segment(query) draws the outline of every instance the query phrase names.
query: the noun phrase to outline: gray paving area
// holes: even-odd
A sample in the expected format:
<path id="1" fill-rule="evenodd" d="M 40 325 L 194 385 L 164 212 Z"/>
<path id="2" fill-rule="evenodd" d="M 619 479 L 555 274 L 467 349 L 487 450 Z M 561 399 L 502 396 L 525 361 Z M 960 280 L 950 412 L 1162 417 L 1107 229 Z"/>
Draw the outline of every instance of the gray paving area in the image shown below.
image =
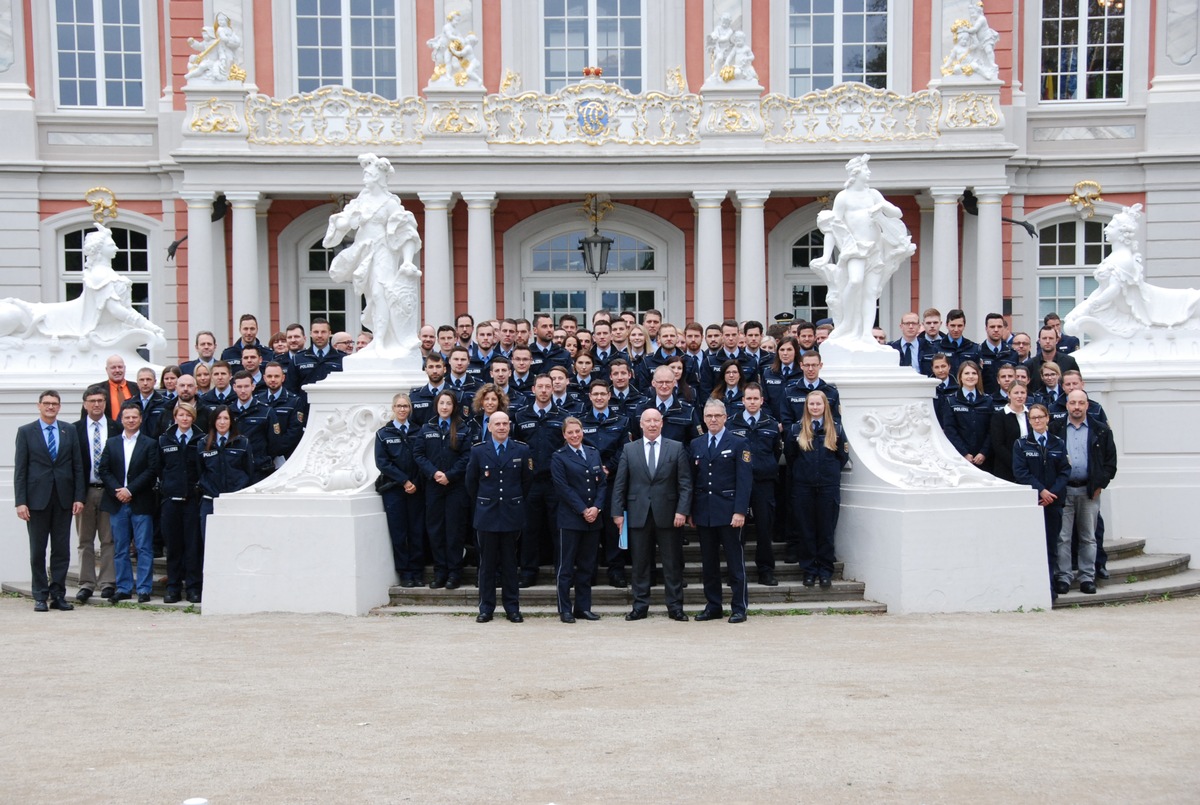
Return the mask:
<path id="1" fill-rule="evenodd" d="M 1200 599 L 1050 612 L 928 616 L 832 615 L 752 617 L 747 624 L 674 622 L 660 616 L 631 625 L 616 617 L 569 626 L 544 617 L 480 625 L 466 617 L 207 616 L 99 605 L 37 615 L 28 599 L 0 598 L 1 667 L 0 798 L 5 802 L 177 803 L 201 795 L 212 803 L 449 802 L 792 802 L 808 800 L 879 802 L 1194 802 L 1200 779 Z"/>

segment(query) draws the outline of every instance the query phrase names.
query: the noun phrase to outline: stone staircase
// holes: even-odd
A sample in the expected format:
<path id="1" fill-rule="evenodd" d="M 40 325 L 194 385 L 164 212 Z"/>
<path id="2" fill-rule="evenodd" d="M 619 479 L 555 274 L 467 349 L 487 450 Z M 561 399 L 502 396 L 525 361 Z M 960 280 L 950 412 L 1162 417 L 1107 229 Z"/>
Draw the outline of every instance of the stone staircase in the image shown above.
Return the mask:
<path id="1" fill-rule="evenodd" d="M 188 610 L 197 612 L 201 610 L 202 604 L 191 604 L 184 600 L 178 603 L 167 604 L 163 601 L 167 572 L 166 559 L 156 558 L 153 565 L 152 601 L 148 604 L 138 605 L 135 598 L 130 601 L 122 602 L 116 606 L 129 607 L 149 607 L 183 611 Z M 31 583 L 28 579 L 17 582 L 5 582 L 0 585 L 0 591 L 32 599 Z M 67 599 L 78 606 L 75 596 L 79 589 L 79 567 L 73 563 L 68 572 L 67 579 Z M 88 606 L 113 606 L 106 600 L 99 598 L 100 589 L 98 588 L 89 602 Z M 134 566 L 134 574 L 136 579 L 136 560 Z"/>
<path id="2" fill-rule="evenodd" d="M 1104 545 L 1109 555 L 1108 563 L 1109 580 L 1097 579 L 1097 594 L 1084 596 L 1075 586 L 1069 593 L 1059 596 L 1053 605 L 1055 609 L 1083 606 L 1098 606 L 1159 600 L 1200 594 L 1200 569 L 1189 569 L 1190 554 L 1146 554 L 1144 539 L 1111 540 Z"/>

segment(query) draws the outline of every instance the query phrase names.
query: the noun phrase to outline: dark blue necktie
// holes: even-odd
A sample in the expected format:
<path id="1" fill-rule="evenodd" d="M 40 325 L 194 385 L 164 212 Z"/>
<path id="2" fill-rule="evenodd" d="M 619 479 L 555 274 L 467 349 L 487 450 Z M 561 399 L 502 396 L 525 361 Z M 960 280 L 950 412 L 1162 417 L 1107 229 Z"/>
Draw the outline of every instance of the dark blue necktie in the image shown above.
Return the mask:
<path id="1" fill-rule="evenodd" d="M 47 446 L 52 460 L 56 460 L 58 452 L 56 428 L 53 424 L 49 426 L 46 426 Z"/>

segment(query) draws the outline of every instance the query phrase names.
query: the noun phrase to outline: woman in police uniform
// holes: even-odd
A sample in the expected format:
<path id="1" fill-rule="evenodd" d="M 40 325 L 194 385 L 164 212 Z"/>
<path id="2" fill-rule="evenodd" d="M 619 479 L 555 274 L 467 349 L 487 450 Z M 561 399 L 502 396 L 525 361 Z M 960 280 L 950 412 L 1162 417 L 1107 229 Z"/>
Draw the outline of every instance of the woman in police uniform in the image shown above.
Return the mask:
<path id="1" fill-rule="evenodd" d="M 424 507 L 419 484 L 420 472 L 413 455 L 413 444 L 417 434 L 408 421 L 413 406 L 408 394 L 398 393 L 392 399 L 393 420 L 377 431 L 374 450 L 375 462 L 380 474 L 375 486 L 381 495 L 392 545 L 394 565 L 403 587 L 414 587 L 424 584 Z"/>
<path id="2" fill-rule="evenodd" d="M 463 482 L 472 444 L 476 441 L 472 426 L 462 420 L 457 395 L 451 388 L 440 391 L 432 403 L 433 411 L 413 444 L 413 456 L 424 480 L 426 521 L 434 563 L 434 578 L 429 587 L 455 589 L 460 586 L 463 572 L 465 544 L 470 527 L 470 502 Z"/>
<path id="3" fill-rule="evenodd" d="M 840 505 L 840 473 L 848 459 L 848 447 L 843 430 L 831 414 L 825 394 L 817 389 L 808 393 L 802 419 L 790 426 L 785 444 L 785 453 L 789 467 L 792 510 L 800 537 L 799 557 L 805 586 L 810 587 L 817 583 L 825 590 L 831 587 L 835 553 L 834 537 Z"/>

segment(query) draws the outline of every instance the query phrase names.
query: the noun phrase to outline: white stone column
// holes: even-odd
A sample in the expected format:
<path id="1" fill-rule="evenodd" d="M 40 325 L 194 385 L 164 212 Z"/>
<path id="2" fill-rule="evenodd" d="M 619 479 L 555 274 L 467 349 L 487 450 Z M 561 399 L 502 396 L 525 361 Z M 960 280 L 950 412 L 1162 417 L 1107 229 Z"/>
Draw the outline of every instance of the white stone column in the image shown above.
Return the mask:
<path id="1" fill-rule="evenodd" d="M 1003 232 L 1001 216 L 1003 199 L 1008 190 L 1007 186 L 983 186 L 974 188 L 978 204 L 978 212 L 976 266 L 976 305 L 980 319 L 975 325 L 977 333 L 982 334 L 985 323 L 983 319 L 989 312 L 1003 313 Z"/>
<path id="2" fill-rule="evenodd" d="M 213 265 L 212 230 L 211 217 L 214 192 L 181 193 L 188 206 L 187 215 L 187 263 L 188 347 L 189 353 L 199 331 L 212 329 L 215 312 L 214 296 L 215 280 Z"/>
<path id="3" fill-rule="evenodd" d="M 225 219 L 210 223 L 212 249 L 211 268 L 214 277 L 213 312 L 210 329 L 217 334 L 218 351 L 233 343 L 238 334 L 232 331 L 230 324 L 230 313 L 229 309 L 230 295 L 229 291 L 230 279 L 227 260 Z"/>
<path id="4" fill-rule="evenodd" d="M 269 318 L 262 304 L 259 289 L 259 261 L 257 211 L 260 194 L 256 191 L 226 191 L 226 197 L 232 208 L 232 312 L 235 323 L 245 313 L 253 314 L 260 321 L 260 328 L 266 331 L 264 335 L 260 333 L 261 338 L 269 338 Z"/>
<path id="5" fill-rule="evenodd" d="M 461 195 L 468 207 L 468 310 L 476 319 L 493 317 L 496 313 L 496 285 L 492 215 L 496 202 L 496 194 L 492 192 L 468 192 Z"/>
<path id="6" fill-rule="evenodd" d="M 454 269 L 451 244 L 450 211 L 454 196 L 453 192 L 434 192 L 417 194 L 424 207 L 423 272 L 424 286 L 424 312 L 422 323 L 437 326 L 454 323 Z"/>
<path id="7" fill-rule="evenodd" d="M 965 187 L 934 187 L 929 189 L 934 201 L 933 253 L 929 304 L 939 310 L 944 319 L 948 310 L 959 307 L 958 201 Z"/>
<path id="8" fill-rule="evenodd" d="M 932 297 L 932 260 L 934 239 L 933 198 L 928 192 L 922 192 L 915 195 L 920 211 L 920 240 L 918 254 L 918 275 L 917 304 L 900 313 L 915 309 L 919 317 L 924 307 L 928 306 Z"/>
<path id="9" fill-rule="evenodd" d="M 270 279 L 268 212 L 272 202 L 271 198 L 259 199 L 256 208 L 256 217 L 258 260 L 258 290 L 262 313 L 266 318 L 260 319 L 260 330 L 282 330 L 288 322 L 274 320 L 271 316 Z M 264 336 L 260 331 L 260 340 L 264 342 L 271 333 L 269 332 Z M 282 311 L 277 317 L 282 318 Z M 279 307 L 281 311 L 283 307 L 281 303 Z"/>
<path id="10" fill-rule="evenodd" d="M 693 205 L 697 211 L 694 258 L 694 319 L 704 326 L 724 320 L 723 266 L 721 205 L 727 195 L 726 191 L 695 191 L 693 195 Z"/>
<path id="11" fill-rule="evenodd" d="M 738 230 L 739 261 L 736 277 L 735 310 L 738 321 L 755 320 L 767 324 L 767 286 L 764 211 L 764 204 L 770 192 L 760 191 L 736 191 L 735 196 L 739 211 Z"/>

